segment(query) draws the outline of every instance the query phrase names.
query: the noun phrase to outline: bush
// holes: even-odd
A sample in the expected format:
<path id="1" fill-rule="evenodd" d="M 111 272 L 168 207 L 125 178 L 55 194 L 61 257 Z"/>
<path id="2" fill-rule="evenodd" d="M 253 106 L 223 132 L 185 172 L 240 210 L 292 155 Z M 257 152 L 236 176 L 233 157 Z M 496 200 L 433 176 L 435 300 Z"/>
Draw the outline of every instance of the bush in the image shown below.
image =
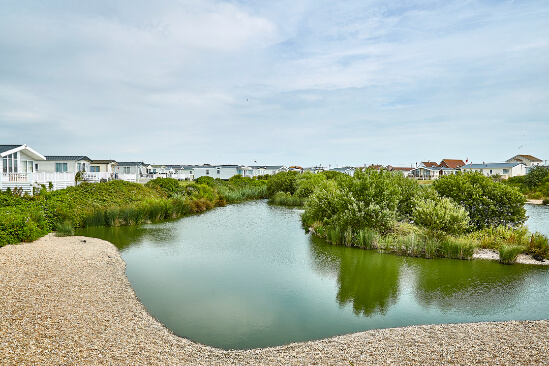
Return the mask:
<path id="1" fill-rule="evenodd" d="M 533 189 L 541 185 L 545 178 L 549 176 L 549 167 L 541 166 L 532 167 L 524 179 L 524 183 L 528 188 Z"/>
<path id="2" fill-rule="evenodd" d="M 293 195 L 298 187 L 296 185 L 298 173 L 294 171 L 289 171 L 287 172 L 280 172 L 271 177 L 267 182 L 267 193 L 268 197 L 271 197 L 278 192 L 284 192 L 289 193 Z"/>
<path id="3" fill-rule="evenodd" d="M 513 245 L 502 245 L 499 249 L 499 259 L 500 263 L 507 264 L 513 264 L 520 253 L 522 252 L 523 248 L 519 246 Z"/>
<path id="4" fill-rule="evenodd" d="M 215 179 L 210 176 L 203 176 L 198 178 L 194 181 L 198 184 L 205 185 L 212 187 L 215 185 Z"/>
<path id="5" fill-rule="evenodd" d="M 153 188 L 158 189 L 163 192 L 168 196 L 166 197 L 171 197 L 178 194 L 185 194 L 185 189 L 178 180 L 171 178 L 163 178 L 159 177 L 146 183 L 145 186 Z"/>
<path id="6" fill-rule="evenodd" d="M 322 182 L 327 180 L 325 175 L 317 174 L 310 172 L 305 172 L 297 177 L 296 186 L 295 196 L 301 197 L 305 198 L 310 196 L 314 191 Z"/>
<path id="7" fill-rule="evenodd" d="M 415 224 L 425 228 L 435 236 L 440 236 L 445 234 L 454 235 L 458 235 L 463 233 L 469 228 L 469 217 L 467 211 L 462 207 L 456 204 L 450 198 L 445 198 L 432 199 L 417 201 L 413 213 L 413 220 Z"/>
<path id="8" fill-rule="evenodd" d="M 56 235 L 59 236 L 70 236 L 74 235 L 74 228 L 71 224 L 70 222 L 66 221 L 65 222 L 56 224 Z"/>
<path id="9" fill-rule="evenodd" d="M 508 226 L 519 226 L 526 221 L 526 212 L 524 206 L 525 198 L 516 188 L 497 182 L 477 172 L 472 173 L 468 173 L 444 176 L 433 182 L 432 187 L 443 197 L 447 197 L 452 199 L 457 203 L 465 208 L 469 214 L 471 225 L 476 229 L 482 229 L 487 227 Z"/>
<path id="10" fill-rule="evenodd" d="M 528 243 L 527 250 L 528 254 L 530 254 L 533 258 L 537 260 L 541 260 L 544 258 L 548 258 L 549 252 L 549 241 L 547 237 L 538 232 L 532 234 Z"/>

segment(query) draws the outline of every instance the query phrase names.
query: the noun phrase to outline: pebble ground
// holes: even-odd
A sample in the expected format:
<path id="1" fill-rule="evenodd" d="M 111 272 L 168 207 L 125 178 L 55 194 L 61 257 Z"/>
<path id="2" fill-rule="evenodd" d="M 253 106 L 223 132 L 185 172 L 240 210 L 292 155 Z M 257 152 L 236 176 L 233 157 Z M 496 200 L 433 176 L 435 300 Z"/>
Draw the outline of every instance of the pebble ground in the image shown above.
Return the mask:
<path id="1" fill-rule="evenodd" d="M 379 365 L 383 364 L 406 365 L 448 365 L 494 364 L 509 365 L 549 365 L 549 321 L 518 321 L 416 326 L 368 331 L 320 340 L 269 348 L 240 351 L 226 351 L 199 344 L 173 334 L 147 312 L 136 296 L 125 274 L 125 265 L 114 245 L 101 240 L 81 237 L 56 237 L 51 234 L 33 243 L 7 246 L 0 249 L 0 365 Z"/>

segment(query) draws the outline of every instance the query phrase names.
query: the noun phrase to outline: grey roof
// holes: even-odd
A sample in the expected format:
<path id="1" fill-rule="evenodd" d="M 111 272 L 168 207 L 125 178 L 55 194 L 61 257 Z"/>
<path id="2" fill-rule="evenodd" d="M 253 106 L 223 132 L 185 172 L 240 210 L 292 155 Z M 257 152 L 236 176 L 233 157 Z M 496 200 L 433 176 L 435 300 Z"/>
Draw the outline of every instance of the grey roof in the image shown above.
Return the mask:
<path id="1" fill-rule="evenodd" d="M 2 153 L 19 147 L 23 145 L 0 145 L 0 153 Z"/>
<path id="2" fill-rule="evenodd" d="M 116 161 L 114 160 L 92 160 L 92 163 L 95 164 L 105 164 L 116 163 Z"/>
<path id="3" fill-rule="evenodd" d="M 135 166 L 148 165 L 143 162 L 118 162 L 117 166 Z"/>
<path id="4" fill-rule="evenodd" d="M 462 171 L 464 169 L 474 169 L 493 168 L 512 168 L 518 165 L 524 165 L 524 163 L 489 163 L 487 164 L 469 164 L 461 167 Z"/>
<path id="5" fill-rule="evenodd" d="M 92 160 L 86 156 L 45 156 L 47 161 L 68 161 L 66 160 L 72 161 L 87 160 L 91 162 Z"/>

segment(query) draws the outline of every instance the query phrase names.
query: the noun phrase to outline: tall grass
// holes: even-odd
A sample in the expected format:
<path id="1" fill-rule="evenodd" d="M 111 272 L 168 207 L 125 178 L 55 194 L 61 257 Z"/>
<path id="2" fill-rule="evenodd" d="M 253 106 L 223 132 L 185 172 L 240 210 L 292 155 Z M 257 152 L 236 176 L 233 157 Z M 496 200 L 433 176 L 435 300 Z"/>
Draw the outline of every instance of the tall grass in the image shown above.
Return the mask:
<path id="1" fill-rule="evenodd" d="M 373 229 L 369 228 L 364 228 L 355 232 L 349 229 L 344 229 L 337 226 L 324 226 L 319 222 L 315 222 L 310 228 L 316 235 L 324 238 L 331 243 L 337 245 L 355 246 L 364 249 L 371 249 L 376 250 L 381 253 L 393 253 L 402 255 L 429 258 L 442 257 L 458 259 L 471 259 L 477 246 L 471 241 L 466 238 L 449 236 L 440 238 L 427 235 L 423 232 L 399 232 L 386 235 L 382 235 Z M 405 227 L 403 231 L 407 230 Z"/>
<path id="2" fill-rule="evenodd" d="M 70 236 L 74 235 L 74 228 L 70 222 L 66 221 L 65 222 L 56 224 L 56 236 L 60 236 L 61 237 L 66 236 Z"/>
<path id="3" fill-rule="evenodd" d="M 293 195 L 291 193 L 283 192 L 278 192 L 270 198 L 269 202 L 276 205 L 293 206 L 304 206 L 305 202 L 306 202 L 306 198 Z"/>
<path id="4" fill-rule="evenodd" d="M 266 197 L 267 190 L 265 185 L 260 186 L 248 186 L 237 188 L 222 186 L 218 187 L 218 191 L 222 197 L 223 196 L 227 203 L 237 203 L 242 202 L 248 200 L 257 199 Z"/>
<path id="5" fill-rule="evenodd" d="M 518 256 L 523 250 L 524 249 L 520 246 L 514 245 L 502 245 L 499 249 L 499 259 L 500 263 L 507 264 L 511 264 L 515 262 Z"/>

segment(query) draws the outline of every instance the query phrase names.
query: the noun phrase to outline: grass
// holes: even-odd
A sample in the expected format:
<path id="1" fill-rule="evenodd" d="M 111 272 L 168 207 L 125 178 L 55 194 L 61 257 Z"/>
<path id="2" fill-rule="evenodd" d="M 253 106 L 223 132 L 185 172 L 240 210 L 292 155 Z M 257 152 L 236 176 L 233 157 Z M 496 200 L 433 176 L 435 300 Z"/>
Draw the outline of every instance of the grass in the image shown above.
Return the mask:
<path id="1" fill-rule="evenodd" d="M 277 192 L 274 196 L 270 198 L 269 202 L 276 205 L 293 206 L 304 206 L 305 203 L 307 199 L 303 197 L 295 196 L 289 193 L 285 192 Z"/>
<path id="2" fill-rule="evenodd" d="M 62 237 L 66 236 L 70 236 L 74 235 L 74 228 L 70 222 L 66 221 L 65 222 L 56 224 L 56 236 Z"/>
<path id="3" fill-rule="evenodd" d="M 369 228 L 364 228 L 354 232 L 349 229 L 346 230 L 336 226 L 330 226 L 326 227 L 319 222 L 315 222 L 310 228 L 316 235 L 324 238 L 329 242 L 336 245 L 343 245 L 375 250 L 381 253 L 392 253 L 400 255 L 428 258 L 433 258 L 440 257 L 467 260 L 472 258 L 475 248 L 479 247 L 479 244 L 466 237 L 455 237 L 451 236 L 435 237 L 426 231 L 419 230 L 412 226 L 407 224 L 393 232 L 386 235 L 382 235 L 373 229 Z"/>
<path id="4" fill-rule="evenodd" d="M 500 263 L 507 264 L 511 264 L 515 263 L 516 260 L 518 255 L 523 251 L 523 247 L 516 245 L 502 245 L 499 249 L 499 259 Z"/>

